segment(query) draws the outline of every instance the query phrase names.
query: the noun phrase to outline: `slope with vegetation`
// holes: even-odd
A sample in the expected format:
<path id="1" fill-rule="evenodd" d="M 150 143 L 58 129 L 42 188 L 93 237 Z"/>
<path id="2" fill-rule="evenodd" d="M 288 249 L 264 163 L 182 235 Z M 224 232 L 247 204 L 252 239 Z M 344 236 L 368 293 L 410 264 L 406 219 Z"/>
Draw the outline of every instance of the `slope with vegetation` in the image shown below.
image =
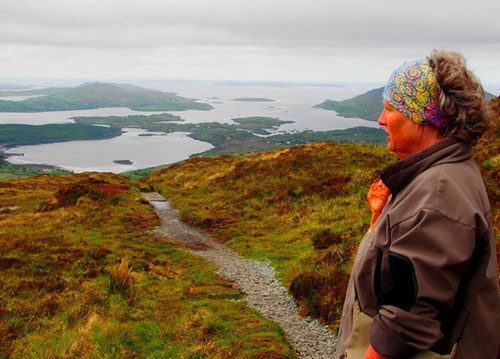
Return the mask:
<path id="1" fill-rule="evenodd" d="M 370 214 L 365 202 L 365 196 L 370 184 L 376 177 L 379 169 L 395 159 L 383 146 L 331 143 L 321 143 L 278 149 L 263 153 L 233 157 L 198 158 L 160 170 L 145 178 L 144 182 L 160 192 L 178 207 L 184 220 L 208 231 L 212 236 L 249 258 L 263 260 L 270 260 L 282 279 L 300 303 L 302 312 L 316 316 L 335 327 L 339 319 L 352 256 L 362 235 L 368 228 Z"/>
<path id="2" fill-rule="evenodd" d="M 167 167 L 148 176 L 143 181 L 172 200 L 182 213 L 183 219 L 206 230 L 215 238 L 249 258 L 271 261 L 301 307 L 303 313 L 318 317 L 333 328 L 338 326 L 350 268 L 359 243 L 368 228 L 370 214 L 365 198 L 368 188 L 381 169 L 396 159 L 385 147 L 377 146 L 323 142 L 314 144 L 275 150 L 269 152 L 235 157 L 221 156 L 213 158 L 199 158 Z M 475 159 L 481 170 L 492 206 L 492 215 L 496 232 L 496 247 L 500 249 L 500 159 L 498 150 L 500 146 L 500 99 L 491 103 L 499 111 L 496 123 L 475 148 Z"/>
<path id="3" fill-rule="evenodd" d="M 109 174 L 83 174 L 64 176 L 39 176 L 0 183 L 0 358 L 288 358 L 296 357 L 280 328 L 263 318 L 240 301 L 241 294 L 228 282 L 215 275 L 210 263 L 186 253 L 180 245 L 158 236 L 148 230 L 157 225 L 158 220 L 151 207 L 142 200 L 137 186 L 123 177 Z"/>
<path id="4" fill-rule="evenodd" d="M 132 85 L 104 83 L 95 82 L 93 83 L 85 83 L 74 88 L 62 88 L 39 90 L 39 92 L 45 96 L 32 97 L 21 101 L 8 101 L 0 100 L 0 112 L 35 112 L 92 109 L 106 107 L 127 107 L 134 110 L 151 111 L 167 111 L 195 109 L 198 110 L 208 110 L 213 109 L 211 105 L 204 103 L 196 102 L 195 100 L 156 90 L 147 89 Z"/>

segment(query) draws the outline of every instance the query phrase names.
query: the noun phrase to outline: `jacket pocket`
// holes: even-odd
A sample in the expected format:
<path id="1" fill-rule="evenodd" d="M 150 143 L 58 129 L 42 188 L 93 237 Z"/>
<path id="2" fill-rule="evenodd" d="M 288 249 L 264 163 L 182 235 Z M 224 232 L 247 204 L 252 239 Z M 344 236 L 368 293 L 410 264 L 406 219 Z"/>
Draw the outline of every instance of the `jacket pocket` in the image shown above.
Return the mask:
<path id="1" fill-rule="evenodd" d="M 348 359 L 363 359 L 370 343 L 369 340 L 369 334 L 373 319 L 369 316 L 361 311 L 358 300 L 355 300 L 353 307 L 352 324 L 352 335 L 344 354 L 343 358 Z M 430 350 L 418 352 L 412 359 L 452 359 L 455 357 L 456 347 L 456 343 L 451 353 L 445 355 L 441 355 Z"/>

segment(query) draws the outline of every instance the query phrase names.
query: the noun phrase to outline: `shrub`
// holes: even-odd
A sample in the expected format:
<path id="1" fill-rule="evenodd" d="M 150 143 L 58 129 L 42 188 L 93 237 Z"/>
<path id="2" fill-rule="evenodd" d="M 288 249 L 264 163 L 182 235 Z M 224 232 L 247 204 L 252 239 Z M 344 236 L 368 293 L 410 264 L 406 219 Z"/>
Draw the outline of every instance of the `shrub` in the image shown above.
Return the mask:
<path id="1" fill-rule="evenodd" d="M 129 302 L 133 302 L 134 298 L 133 287 L 135 281 L 132 275 L 133 270 L 130 266 L 127 258 L 122 258 L 120 264 L 114 267 L 109 270 L 109 276 L 110 280 L 109 283 L 108 294 L 118 294 L 120 295 Z"/>

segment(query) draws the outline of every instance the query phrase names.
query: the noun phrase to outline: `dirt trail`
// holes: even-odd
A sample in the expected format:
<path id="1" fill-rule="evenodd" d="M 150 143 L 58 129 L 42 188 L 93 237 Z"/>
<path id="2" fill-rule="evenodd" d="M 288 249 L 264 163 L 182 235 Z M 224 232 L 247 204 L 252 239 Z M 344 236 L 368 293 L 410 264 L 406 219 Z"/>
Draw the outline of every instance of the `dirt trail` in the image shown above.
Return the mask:
<path id="1" fill-rule="evenodd" d="M 327 328 L 314 319 L 300 317 L 297 306 L 287 291 L 275 277 L 275 271 L 268 263 L 245 259 L 232 250 L 217 242 L 204 233 L 182 222 L 178 212 L 170 202 L 157 193 L 143 193 L 144 198 L 154 206 L 161 220 L 161 225 L 157 230 L 158 234 L 186 244 L 191 250 L 190 252 L 205 258 L 216 265 L 218 273 L 234 283 L 245 294 L 245 299 L 249 306 L 257 310 L 265 317 L 279 324 L 285 331 L 289 340 L 294 346 L 300 358 L 315 359 L 332 358 L 335 352 L 336 338 Z"/>

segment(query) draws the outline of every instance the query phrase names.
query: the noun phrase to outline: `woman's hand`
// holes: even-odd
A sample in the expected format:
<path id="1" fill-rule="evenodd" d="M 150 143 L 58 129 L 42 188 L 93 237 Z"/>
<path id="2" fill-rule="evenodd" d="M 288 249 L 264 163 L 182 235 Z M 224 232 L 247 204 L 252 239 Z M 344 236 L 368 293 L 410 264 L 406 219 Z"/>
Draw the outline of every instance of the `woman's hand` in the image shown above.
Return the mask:
<path id="1" fill-rule="evenodd" d="M 367 198 L 370 209 L 372 213 L 372 217 L 370 225 L 370 230 L 380 215 L 384 207 L 391 192 L 385 185 L 380 178 L 376 178 L 378 179 L 371 185 Z"/>
<path id="2" fill-rule="evenodd" d="M 371 344 L 370 344 L 365 354 L 363 359 L 390 359 L 389 357 L 381 355 L 375 351 Z"/>

